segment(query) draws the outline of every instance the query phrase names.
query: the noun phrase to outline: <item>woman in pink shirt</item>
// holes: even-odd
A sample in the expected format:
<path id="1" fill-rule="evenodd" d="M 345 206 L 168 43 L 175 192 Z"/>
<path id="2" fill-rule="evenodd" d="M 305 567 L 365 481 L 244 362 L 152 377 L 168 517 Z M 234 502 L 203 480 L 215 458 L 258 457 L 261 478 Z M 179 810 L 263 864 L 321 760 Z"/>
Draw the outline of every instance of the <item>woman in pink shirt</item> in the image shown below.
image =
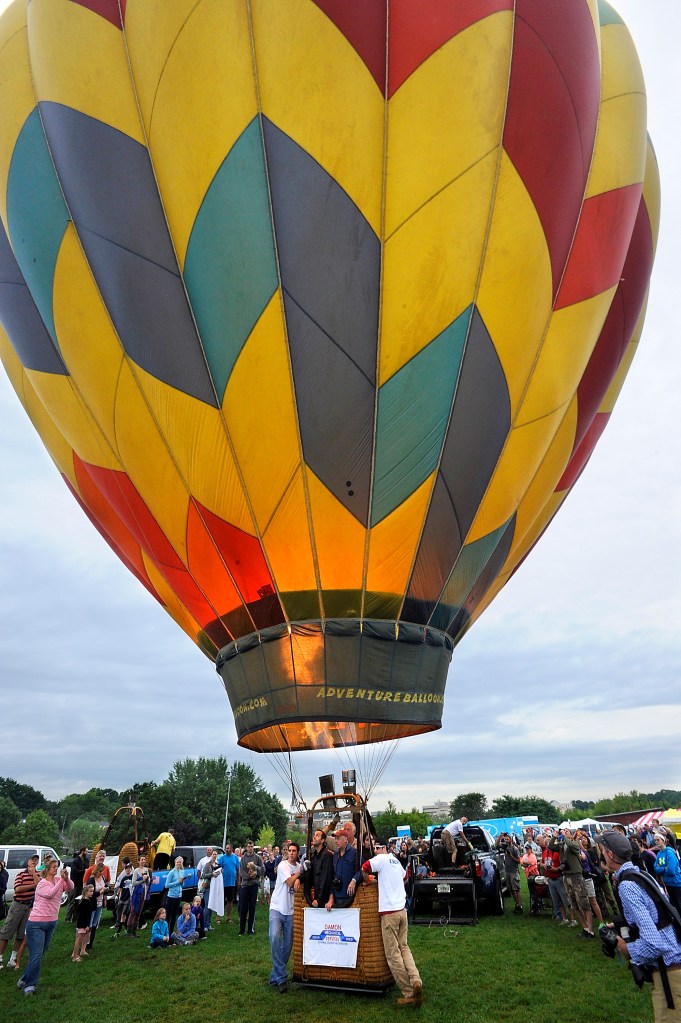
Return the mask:
<path id="1" fill-rule="evenodd" d="M 46 952 L 57 924 L 58 915 L 63 892 L 72 890 L 75 884 L 69 879 L 67 869 L 63 868 L 57 878 L 58 861 L 54 859 L 46 860 L 42 873 L 42 878 L 36 886 L 34 903 L 26 925 L 26 937 L 29 954 L 29 960 L 25 971 L 16 986 L 23 990 L 25 995 L 31 995 L 35 993 L 39 977 L 42 957 Z"/>

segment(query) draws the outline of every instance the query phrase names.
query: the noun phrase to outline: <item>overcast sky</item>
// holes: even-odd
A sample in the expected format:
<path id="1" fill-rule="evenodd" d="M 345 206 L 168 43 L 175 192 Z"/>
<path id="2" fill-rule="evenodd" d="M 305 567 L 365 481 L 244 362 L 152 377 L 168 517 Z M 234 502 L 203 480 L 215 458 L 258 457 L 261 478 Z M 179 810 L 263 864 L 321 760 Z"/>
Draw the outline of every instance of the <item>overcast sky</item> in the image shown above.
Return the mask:
<path id="1" fill-rule="evenodd" d="M 391 798 L 401 809 L 475 790 L 488 795 L 535 793 L 549 799 L 596 798 L 631 789 L 681 788 L 681 484 L 681 327 L 679 274 L 681 225 L 681 137 L 679 131 L 681 8 L 680 0 L 622 0 L 615 5 L 629 25 L 643 65 L 649 102 L 649 128 L 659 160 L 662 183 L 662 224 L 647 319 L 640 348 L 608 427 L 579 483 L 540 544 L 453 654 L 441 732 L 401 742 L 371 801 L 377 811 Z M 221 755 L 246 761 L 288 806 L 289 796 L 270 758 L 238 748 L 230 707 L 213 667 L 114 556 L 75 506 L 0 369 L 0 773 L 33 785 L 53 799 L 94 785 L 121 789 L 137 780 L 163 780 L 176 758 Z M 308 802 L 318 796 L 317 776 L 349 765 L 338 753 L 296 754 L 297 769 Z"/>

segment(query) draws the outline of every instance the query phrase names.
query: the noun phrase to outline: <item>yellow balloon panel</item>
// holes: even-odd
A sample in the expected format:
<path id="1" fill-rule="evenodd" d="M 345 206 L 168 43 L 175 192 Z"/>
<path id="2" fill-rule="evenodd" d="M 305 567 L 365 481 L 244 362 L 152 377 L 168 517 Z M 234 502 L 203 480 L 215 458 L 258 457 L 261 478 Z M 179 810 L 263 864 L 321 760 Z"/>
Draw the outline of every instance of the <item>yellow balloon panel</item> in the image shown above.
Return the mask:
<path id="1" fill-rule="evenodd" d="M 362 591 L 364 552 L 367 531 L 350 512 L 346 510 L 334 496 L 312 472 L 308 472 L 307 477 L 314 536 L 315 548 L 322 590 L 348 589 Z"/>
<path id="2" fill-rule="evenodd" d="M 129 433 L 124 460 L 132 478 L 144 481 L 146 459 L 150 457 L 164 474 L 147 489 L 158 496 L 158 510 L 169 526 L 171 522 L 183 523 L 186 518 L 186 504 L 189 493 L 216 515 L 247 533 L 254 533 L 254 527 L 220 410 L 211 407 L 186 394 L 159 381 L 136 366 L 133 377 L 130 371 L 124 372 L 117 400 L 117 416 L 119 435 L 124 423 L 135 422 L 137 428 Z M 164 495 L 156 486 L 167 473 L 170 491 Z M 177 526 L 168 535 L 180 539 L 185 525 Z M 177 502 L 177 514 L 163 506 Z"/>
<path id="3" fill-rule="evenodd" d="M 250 5 L 252 15 L 257 79 L 262 112 L 318 162 L 348 194 L 377 234 L 381 234 L 381 201 L 383 169 L 384 99 L 369 72 L 357 53 L 329 19 L 310 0 L 254 0 Z"/>
<path id="4" fill-rule="evenodd" d="M 436 195 L 387 240 L 384 251 L 383 290 L 380 355 L 380 381 L 382 385 L 446 328 L 473 302 L 485 240 L 498 162 L 498 151 L 490 154 Z"/>
<path id="5" fill-rule="evenodd" d="M 126 472 L 178 556 L 186 565 L 186 526 L 189 497 L 187 490 L 178 473 L 177 463 L 152 418 L 139 386 L 128 364 L 123 363 L 116 398 L 116 415 L 118 446 Z M 183 422 L 186 427 L 193 425 L 191 412 L 185 405 Z M 175 421 L 173 429 L 179 429 L 179 421 Z"/>
<path id="6" fill-rule="evenodd" d="M 468 544 L 482 538 L 500 528 L 515 513 L 531 482 L 565 414 L 565 409 L 560 409 L 540 419 L 513 429 L 510 434 L 486 493 L 466 540 Z"/>
<path id="7" fill-rule="evenodd" d="M 502 129 L 512 43 L 513 17 L 511 11 L 503 11 L 482 20 L 451 39 L 417 69 L 391 100 L 389 108 L 385 232 L 388 238 L 412 215 L 475 165 L 497 152 Z M 483 189 L 475 206 L 484 208 L 489 193 Z"/>
<path id="8" fill-rule="evenodd" d="M 117 469 L 121 468 L 120 463 L 106 440 L 96 420 L 85 406 L 69 377 L 35 370 L 26 370 L 27 378 L 31 383 L 33 389 L 60 433 L 82 460 L 104 468 Z"/>
<path id="9" fill-rule="evenodd" d="M 271 567 L 279 592 L 317 591 L 318 583 L 307 531 L 308 504 L 301 470 L 297 471 L 289 486 L 279 502 L 263 535 L 263 540 L 268 562 Z"/>
<path id="10" fill-rule="evenodd" d="M 260 529 L 264 530 L 282 496 L 300 465 L 300 449 L 280 294 L 278 290 L 268 304 L 241 352 L 230 377 L 223 404 L 223 412 L 254 515 Z M 263 431 L 267 433 L 268 442 L 263 444 Z"/>
<path id="11" fill-rule="evenodd" d="M 173 3 L 134 4 L 126 10 L 126 31 L 132 68 L 156 174 L 175 247 L 182 267 L 195 217 L 215 175 L 236 140 L 258 112 L 246 3 L 240 0 L 222 3 L 191 3 L 191 12 Z M 203 55 L 199 63 L 193 57 L 198 51 Z"/>
<path id="12" fill-rule="evenodd" d="M 615 97 L 602 105 L 595 151 L 587 189 L 587 198 L 618 188 L 643 181 L 646 153 L 645 129 L 646 119 L 646 97 L 635 94 Z"/>
<path id="13" fill-rule="evenodd" d="M 7 184 L 11 160 L 19 132 L 36 104 L 29 68 L 26 22 L 26 5 L 14 4 L 0 18 L 0 215 L 7 228 Z"/>
<path id="14" fill-rule="evenodd" d="M 507 156 L 503 152 L 477 301 L 480 314 L 491 337 L 504 370 L 511 402 L 511 416 L 515 415 L 523 395 L 527 379 L 539 350 L 552 307 L 552 283 L 549 256 L 542 227 L 536 210 L 524 185 Z"/>
<path id="15" fill-rule="evenodd" d="M 69 223 L 61 245 L 55 270 L 54 307 L 55 324 L 61 353 L 75 386 L 83 397 L 112 450 L 117 451 L 115 419 L 116 391 L 124 354 L 83 253 L 72 223 Z"/>
<path id="16" fill-rule="evenodd" d="M 546 527 L 546 510 L 555 506 L 555 493 L 556 480 L 562 476 L 572 455 L 577 424 L 577 399 L 572 399 L 555 435 L 545 455 L 518 508 L 512 545 L 504 566 L 504 571 L 510 571 L 518 564 Z"/>
<path id="17" fill-rule="evenodd" d="M 145 143 L 121 31 L 105 18 L 95 16 L 83 6 L 70 0 L 30 0 L 28 21 L 28 39 L 32 74 L 37 100 L 61 104 L 108 124 L 139 142 Z"/>
<path id="18" fill-rule="evenodd" d="M 424 482 L 406 501 L 379 523 L 371 529 L 370 537 L 366 591 L 400 594 L 404 592 L 411 571 L 435 477 L 434 472 Z"/>
<path id="19" fill-rule="evenodd" d="M 616 288 L 612 288 L 595 297 L 555 311 L 551 318 L 548 330 L 540 351 L 517 416 L 517 425 L 521 426 L 554 411 L 571 399 L 579 383 L 599 336 L 609 310 Z"/>

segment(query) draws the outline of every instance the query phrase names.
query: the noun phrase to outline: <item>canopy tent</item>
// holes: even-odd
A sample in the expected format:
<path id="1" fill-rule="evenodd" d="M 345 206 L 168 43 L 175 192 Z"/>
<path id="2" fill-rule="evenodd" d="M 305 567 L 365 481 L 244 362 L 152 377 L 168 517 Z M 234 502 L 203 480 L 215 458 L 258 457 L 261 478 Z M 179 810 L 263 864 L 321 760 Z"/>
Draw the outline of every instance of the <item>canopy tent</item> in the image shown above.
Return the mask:
<path id="1" fill-rule="evenodd" d="M 631 825 L 634 827 L 647 827 L 651 825 L 654 819 L 660 821 L 662 817 L 662 812 L 658 810 L 651 811 L 644 814 Z"/>
<path id="2" fill-rule="evenodd" d="M 672 830 L 677 837 L 677 838 L 681 838 L 681 809 L 673 809 L 669 808 L 660 818 L 660 823 Z"/>
<path id="3" fill-rule="evenodd" d="M 579 820 L 573 821 L 567 820 L 562 822 L 559 826 L 561 828 L 571 828 L 569 829 L 585 828 L 589 826 L 595 826 L 598 830 L 602 830 L 602 823 L 592 818 L 587 817 Z"/>

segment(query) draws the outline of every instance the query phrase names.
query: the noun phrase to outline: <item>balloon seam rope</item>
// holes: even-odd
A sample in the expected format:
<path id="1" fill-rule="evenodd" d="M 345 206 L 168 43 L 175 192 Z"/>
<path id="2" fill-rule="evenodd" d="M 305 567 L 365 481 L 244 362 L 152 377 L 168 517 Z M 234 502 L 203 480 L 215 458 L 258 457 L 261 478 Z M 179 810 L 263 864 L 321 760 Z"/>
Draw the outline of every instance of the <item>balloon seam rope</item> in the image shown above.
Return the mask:
<path id="1" fill-rule="evenodd" d="M 479 292 L 489 242 L 499 180 L 503 151 L 503 138 L 508 108 L 513 57 L 513 45 L 515 34 L 515 22 L 516 14 L 514 1 L 514 9 L 504 112 L 499 138 L 497 162 L 492 191 L 490 198 L 487 219 L 472 301 L 470 305 L 471 310 L 468 321 L 450 410 L 439 453 L 428 500 L 422 518 L 418 541 L 415 545 L 404 596 L 397 617 L 402 616 L 404 604 L 415 569 L 429 514 L 435 494 L 436 484 L 440 471 L 448 439 L 461 378 L 463 366 L 470 339 L 473 314 Z M 465 544 L 465 537 L 461 536 L 461 548 L 455 559 L 450 572 L 433 603 L 433 608 L 428 618 L 428 625 L 444 594 L 449 581 L 456 568 Z M 451 505 L 458 523 L 458 516 L 455 505 L 450 496 Z M 443 485 L 447 485 L 442 477 Z M 478 509 L 482 504 L 480 500 Z"/>
<path id="2" fill-rule="evenodd" d="M 379 392 L 381 339 L 383 316 L 383 283 L 384 277 L 386 202 L 388 167 L 389 101 L 389 68 L 390 2 L 386 0 L 385 65 L 383 127 L 383 145 L 381 179 L 380 246 L 379 294 L 376 345 L 375 378 L 374 383 L 374 411 L 373 418 L 371 467 L 363 557 L 360 615 L 362 621 L 366 614 L 366 594 L 369 570 L 371 539 L 372 507 L 375 482 Z"/>
<path id="3" fill-rule="evenodd" d="M 324 620 L 325 612 L 322 595 L 321 572 L 315 538 L 311 504 L 303 446 L 294 375 L 290 347 L 288 325 L 283 297 L 284 292 L 281 271 L 281 267 L 271 189 L 268 157 L 263 128 L 263 110 L 255 42 L 255 36 L 251 0 L 245 0 L 251 50 L 252 69 L 261 140 L 274 253 L 279 289 L 279 303 L 285 339 L 286 359 L 289 372 L 289 381 L 298 443 L 299 461 L 313 568 L 317 589 L 317 594 L 320 616 Z M 290 620 L 284 607 L 287 623 Z"/>

